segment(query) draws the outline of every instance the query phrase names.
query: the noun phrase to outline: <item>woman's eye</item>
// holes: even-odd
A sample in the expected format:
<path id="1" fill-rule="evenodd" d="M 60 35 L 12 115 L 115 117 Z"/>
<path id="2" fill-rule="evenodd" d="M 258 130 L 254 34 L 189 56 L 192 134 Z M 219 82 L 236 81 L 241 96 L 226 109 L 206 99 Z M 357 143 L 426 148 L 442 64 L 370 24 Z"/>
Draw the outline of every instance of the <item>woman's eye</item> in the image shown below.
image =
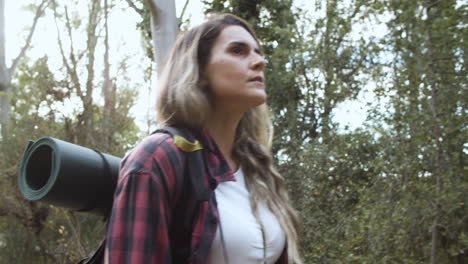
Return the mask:
<path id="1" fill-rule="evenodd" d="M 233 49 L 232 47 L 232 51 L 231 49 L 232 53 L 233 53 L 237 55 L 241 55 L 245 54 L 245 50 L 241 47 L 234 47 Z"/>

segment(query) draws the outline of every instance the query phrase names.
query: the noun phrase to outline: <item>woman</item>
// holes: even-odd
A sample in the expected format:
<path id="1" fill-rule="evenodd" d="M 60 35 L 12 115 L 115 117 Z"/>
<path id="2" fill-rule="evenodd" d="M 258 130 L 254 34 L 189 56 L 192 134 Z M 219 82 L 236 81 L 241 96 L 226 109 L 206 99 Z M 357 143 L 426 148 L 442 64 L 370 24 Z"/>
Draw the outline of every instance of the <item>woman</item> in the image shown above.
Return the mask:
<path id="1" fill-rule="evenodd" d="M 106 256 L 107 263 L 211 263 L 215 264 L 284 263 L 301 263 L 298 251 L 298 222 L 296 214 L 290 204 L 283 179 L 274 168 L 270 147 L 272 135 L 270 119 L 267 111 L 264 72 L 265 64 L 256 35 L 245 21 L 233 15 L 225 14 L 217 16 L 190 30 L 178 39 L 167 61 L 159 82 L 159 93 L 157 106 L 158 118 L 161 125 L 188 128 L 202 143 L 206 169 L 204 184 L 214 189 L 206 200 L 199 203 L 190 224 L 189 232 L 174 224 L 184 212 L 178 206 L 180 200 L 188 199 L 183 190 L 185 152 L 181 150 L 170 135 L 157 133 L 146 138 L 122 161 L 120 175 L 107 235 Z M 183 245 L 188 245 L 185 251 Z"/>

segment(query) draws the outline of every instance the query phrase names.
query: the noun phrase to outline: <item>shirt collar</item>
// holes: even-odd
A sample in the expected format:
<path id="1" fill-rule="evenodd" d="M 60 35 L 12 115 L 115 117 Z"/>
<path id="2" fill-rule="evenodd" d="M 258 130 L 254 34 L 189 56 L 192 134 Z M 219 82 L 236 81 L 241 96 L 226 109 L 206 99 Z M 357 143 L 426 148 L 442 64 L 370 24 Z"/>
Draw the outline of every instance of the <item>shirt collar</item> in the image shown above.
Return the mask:
<path id="1" fill-rule="evenodd" d="M 223 154 L 214 140 L 209 133 L 207 129 L 203 129 L 200 133 L 200 138 L 204 147 L 207 151 L 205 157 L 208 161 L 210 174 L 216 179 L 218 183 L 229 181 L 236 181 L 233 170 L 229 166 Z"/>

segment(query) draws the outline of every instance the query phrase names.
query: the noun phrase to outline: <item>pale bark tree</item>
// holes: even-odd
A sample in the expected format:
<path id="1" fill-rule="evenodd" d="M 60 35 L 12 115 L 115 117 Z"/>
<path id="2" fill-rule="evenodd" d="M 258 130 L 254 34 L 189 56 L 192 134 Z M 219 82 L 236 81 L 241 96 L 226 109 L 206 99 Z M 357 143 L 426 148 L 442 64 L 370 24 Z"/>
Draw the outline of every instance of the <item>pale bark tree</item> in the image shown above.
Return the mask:
<path id="1" fill-rule="evenodd" d="M 176 39 L 180 25 L 182 22 L 189 0 L 185 1 L 181 14 L 181 17 L 177 20 L 174 0 L 126 0 L 129 6 L 137 12 L 144 20 L 148 15 L 147 9 L 139 8 L 134 2 L 139 2 L 147 5 L 150 13 L 150 30 L 142 29 L 145 32 L 151 32 L 153 58 L 155 61 L 156 70 L 158 74 L 161 72 L 165 60 L 170 50 Z M 147 122 L 148 134 L 151 126 L 150 108 L 148 108 L 147 117 Z M 152 84 L 148 88 L 148 97 L 151 97 Z"/>
<path id="2" fill-rule="evenodd" d="M 150 20 L 153 52 L 155 55 L 155 59 L 157 67 L 157 71 L 160 72 L 166 58 L 177 37 L 179 24 L 176 16 L 175 1 L 173 0 L 141 0 L 146 2 L 151 15 Z M 126 0 L 130 7 L 143 17 L 145 16 L 145 11 L 135 5 L 134 1 L 130 0 Z M 184 6 L 187 6 L 187 1 Z"/>
<path id="3" fill-rule="evenodd" d="M 104 71 L 103 75 L 104 79 L 103 84 L 104 108 L 102 123 L 104 138 L 104 145 L 108 150 L 111 141 L 112 133 L 110 126 L 110 121 L 115 110 L 115 84 L 114 86 L 110 74 L 109 51 L 109 46 L 108 17 L 109 9 L 108 0 L 104 0 L 104 31 L 105 29 L 104 38 L 104 44 L 105 48 L 104 59 Z"/>
<path id="4" fill-rule="evenodd" d="M 176 16 L 175 5 L 175 0 L 146 0 L 151 13 L 151 28 L 153 43 L 153 50 L 155 55 L 157 66 L 158 72 L 160 72 L 166 58 L 166 57 L 170 50 L 176 39 L 177 34 L 178 30 L 178 21 Z"/>
<path id="5" fill-rule="evenodd" d="M 86 129 L 84 137 L 86 143 L 90 143 L 93 145 L 95 145 L 94 139 L 91 132 L 93 128 L 93 100 L 94 76 L 94 72 L 95 54 L 97 43 L 98 38 L 96 30 L 100 19 L 99 18 L 101 10 L 100 0 L 93 0 L 91 4 L 90 13 L 88 21 L 87 32 L 87 58 L 88 56 L 87 72 L 88 72 L 86 84 L 86 94 L 83 101 L 84 103 L 84 109 L 82 117 L 80 121 L 84 123 Z"/>
<path id="6" fill-rule="evenodd" d="M 39 19 L 43 14 L 49 4 L 50 0 L 43 0 L 36 9 L 34 19 L 24 44 L 19 53 L 11 63 L 10 67 L 7 66 L 6 57 L 6 50 L 5 45 L 6 41 L 5 30 L 6 23 L 5 22 L 5 0 L 0 0 L 0 103 L 1 107 L 0 120 L 2 138 L 4 139 L 9 135 L 8 128 L 9 115 L 11 106 L 9 100 L 11 89 L 11 79 L 21 59 L 25 56 L 26 52 L 29 47 Z"/>

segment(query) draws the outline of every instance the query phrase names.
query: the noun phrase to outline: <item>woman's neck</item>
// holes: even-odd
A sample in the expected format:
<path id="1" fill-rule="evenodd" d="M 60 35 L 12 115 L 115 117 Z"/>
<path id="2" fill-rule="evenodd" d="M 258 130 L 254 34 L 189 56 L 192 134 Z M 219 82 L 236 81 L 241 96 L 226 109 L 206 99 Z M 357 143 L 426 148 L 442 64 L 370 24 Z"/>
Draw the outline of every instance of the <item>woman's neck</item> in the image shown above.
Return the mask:
<path id="1" fill-rule="evenodd" d="M 238 168 L 238 161 L 234 160 L 232 153 L 233 153 L 233 148 L 235 137 L 236 130 L 242 116 L 242 114 L 235 114 L 229 111 L 220 111 L 216 109 L 212 109 L 214 110 L 211 115 L 206 125 L 208 131 L 220 149 L 227 161 L 232 171 L 236 171 Z"/>

